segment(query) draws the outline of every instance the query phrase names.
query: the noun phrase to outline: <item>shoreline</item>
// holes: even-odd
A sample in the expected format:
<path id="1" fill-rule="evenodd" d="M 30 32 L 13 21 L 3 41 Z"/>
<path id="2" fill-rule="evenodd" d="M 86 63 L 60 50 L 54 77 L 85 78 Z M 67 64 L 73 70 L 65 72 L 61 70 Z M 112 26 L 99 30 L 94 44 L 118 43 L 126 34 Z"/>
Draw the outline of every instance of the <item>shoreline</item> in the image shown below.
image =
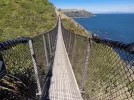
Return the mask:
<path id="1" fill-rule="evenodd" d="M 82 17 L 70 17 L 73 18 L 89 18 L 95 16 L 93 15 L 94 16 Z"/>
<path id="2" fill-rule="evenodd" d="M 88 18 L 96 16 L 97 15 L 91 15 L 93 16 L 83 17 L 70 17 L 73 18 Z"/>
<path id="3" fill-rule="evenodd" d="M 57 11 L 57 9 L 55 10 L 59 13 L 57 14 L 60 14 L 62 19 L 66 19 L 72 21 L 70 22 L 74 23 L 75 27 L 79 28 L 83 30 L 84 30 L 85 34 L 81 34 L 81 35 L 89 37 L 91 37 L 91 34 L 88 32 L 90 31 L 88 31 L 81 25 L 74 20 L 74 17 L 69 17 L 66 15 L 61 11 Z M 87 17 L 83 17 L 84 18 L 89 18 L 91 16 Z M 79 17 L 79 18 L 83 18 L 81 17 Z M 75 16 L 75 18 L 76 18 L 76 17 Z M 77 18 L 78 18 L 78 17 L 77 17 Z"/>

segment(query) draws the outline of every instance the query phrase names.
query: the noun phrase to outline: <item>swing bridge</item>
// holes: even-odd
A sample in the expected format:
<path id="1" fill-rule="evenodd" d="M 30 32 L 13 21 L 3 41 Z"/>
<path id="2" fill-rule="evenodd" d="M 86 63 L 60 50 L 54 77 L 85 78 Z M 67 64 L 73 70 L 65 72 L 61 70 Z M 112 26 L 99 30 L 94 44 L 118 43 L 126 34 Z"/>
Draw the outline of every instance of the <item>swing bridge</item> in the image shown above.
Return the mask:
<path id="1" fill-rule="evenodd" d="M 19 37 L 16 39 L 0 42 L 0 98 L 3 100 L 134 100 L 134 43 L 127 44 L 119 41 L 115 41 L 107 39 L 103 39 L 93 34 L 92 37 L 88 37 L 73 33 L 66 29 L 62 24 L 60 16 L 54 29 L 48 32 L 32 37 Z"/>

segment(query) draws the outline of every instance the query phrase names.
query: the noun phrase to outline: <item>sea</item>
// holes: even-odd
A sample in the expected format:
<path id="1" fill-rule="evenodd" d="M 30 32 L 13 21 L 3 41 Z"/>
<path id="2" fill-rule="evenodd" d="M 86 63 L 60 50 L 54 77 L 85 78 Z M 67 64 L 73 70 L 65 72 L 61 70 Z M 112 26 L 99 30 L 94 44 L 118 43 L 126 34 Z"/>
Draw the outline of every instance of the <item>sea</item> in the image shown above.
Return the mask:
<path id="1" fill-rule="evenodd" d="M 84 27 L 84 28 L 90 32 L 90 33 L 95 34 L 102 38 L 110 39 L 123 42 L 127 43 L 131 43 L 134 42 L 134 14 L 97 14 L 88 18 L 74 18 L 74 20 Z"/>

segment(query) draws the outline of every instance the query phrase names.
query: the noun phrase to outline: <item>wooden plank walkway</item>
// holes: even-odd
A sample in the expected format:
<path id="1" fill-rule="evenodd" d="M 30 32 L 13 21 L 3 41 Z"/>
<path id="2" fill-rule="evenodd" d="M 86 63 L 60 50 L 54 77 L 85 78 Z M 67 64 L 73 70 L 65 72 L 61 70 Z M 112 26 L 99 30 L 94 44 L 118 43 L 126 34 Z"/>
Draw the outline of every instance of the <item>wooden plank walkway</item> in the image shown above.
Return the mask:
<path id="1" fill-rule="evenodd" d="M 49 96 L 50 100 L 83 100 L 81 96 L 80 91 L 77 84 L 72 68 L 67 54 L 63 40 L 61 28 L 61 20 L 59 20 L 58 33 L 57 43 L 55 55 L 52 74 L 53 75 L 51 79 L 51 83 L 49 91 Z"/>

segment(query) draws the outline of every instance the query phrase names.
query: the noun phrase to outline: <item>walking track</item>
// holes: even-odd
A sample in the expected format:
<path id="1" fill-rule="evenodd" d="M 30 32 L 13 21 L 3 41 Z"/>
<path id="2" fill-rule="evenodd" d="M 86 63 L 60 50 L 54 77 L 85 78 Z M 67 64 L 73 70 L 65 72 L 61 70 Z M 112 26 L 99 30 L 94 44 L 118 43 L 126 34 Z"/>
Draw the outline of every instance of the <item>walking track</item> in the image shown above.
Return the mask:
<path id="1" fill-rule="evenodd" d="M 83 100 L 81 96 L 80 91 L 77 84 L 72 68 L 67 54 L 63 40 L 62 32 L 61 27 L 61 21 L 59 17 L 58 33 L 56 49 L 54 61 L 52 75 L 53 75 L 51 79 L 51 83 L 49 91 L 49 96 L 50 100 Z"/>

